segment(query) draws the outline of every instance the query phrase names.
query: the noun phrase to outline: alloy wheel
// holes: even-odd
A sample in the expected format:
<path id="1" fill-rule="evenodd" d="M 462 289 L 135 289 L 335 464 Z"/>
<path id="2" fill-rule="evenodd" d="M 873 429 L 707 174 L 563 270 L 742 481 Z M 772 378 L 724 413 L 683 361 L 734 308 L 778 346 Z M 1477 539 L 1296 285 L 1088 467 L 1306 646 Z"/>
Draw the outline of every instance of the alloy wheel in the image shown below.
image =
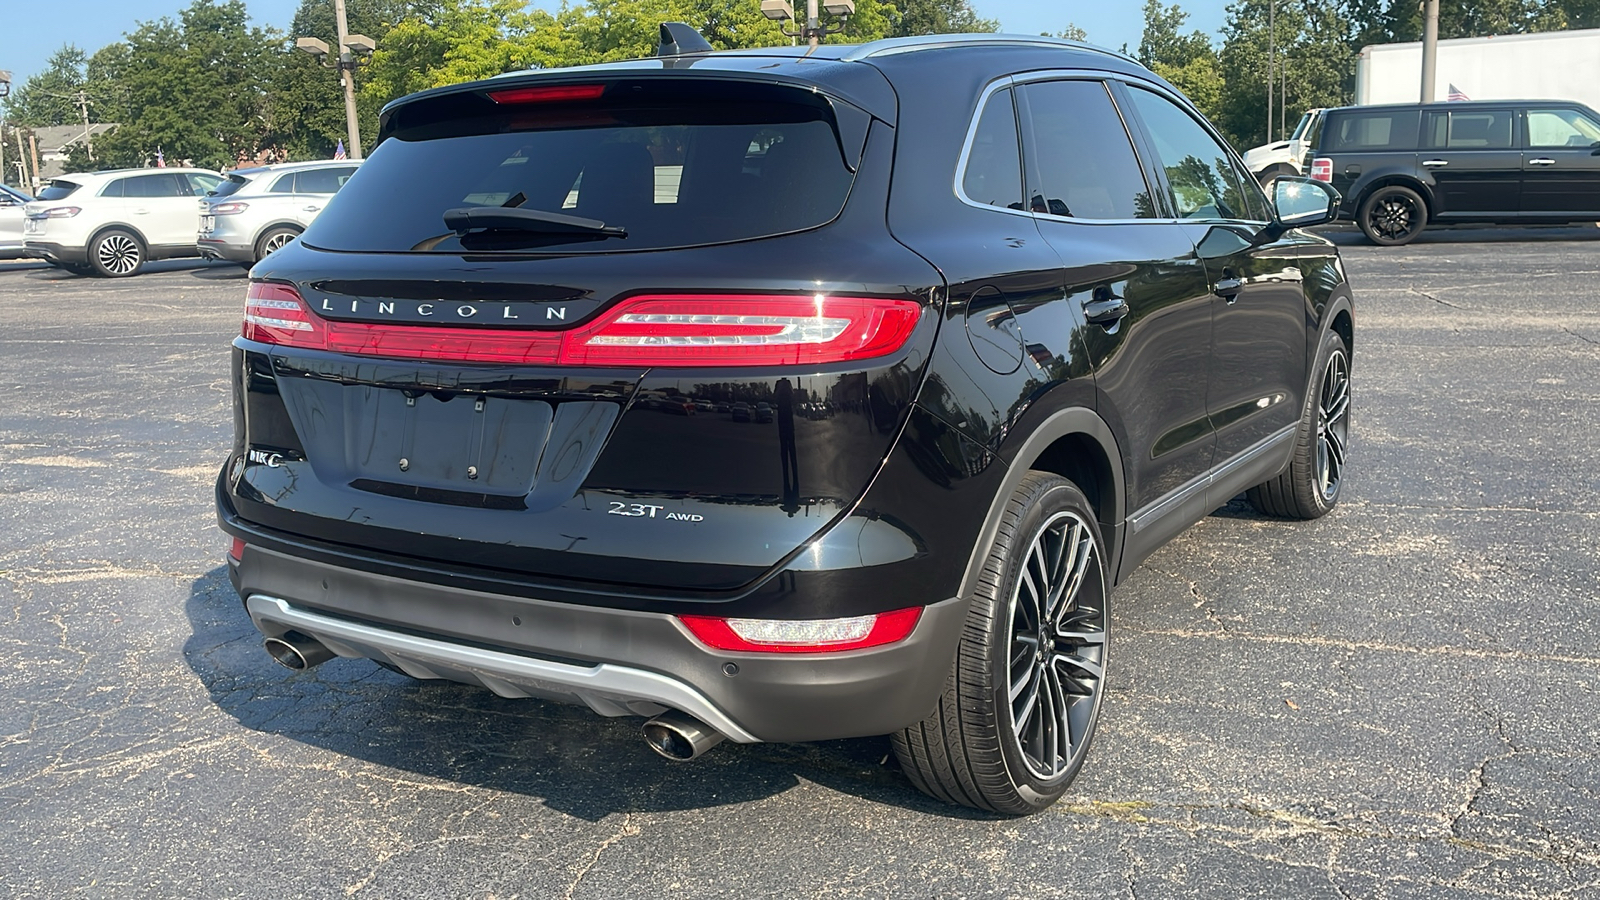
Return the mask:
<path id="1" fill-rule="evenodd" d="M 1350 384 L 1348 359 L 1342 350 L 1336 350 L 1330 356 L 1324 370 L 1318 404 L 1316 467 L 1317 485 L 1325 501 L 1332 500 L 1338 492 L 1348 450 L 1350 406 Z"/>
<path id="2" fill-rule="evenodd" d="M 1415 205 L 1409 198 L 1398 194 L 1392 194 L 1382 198 L 1373 207 L 1369 215 L 1369 222 L 1373 230 L 1387 239 L 1396 240 L 1403 238 L 1412 231 L 1417 218 Z"/>
<path id="3" fill-rule="evenodd" d="M 1105 613 L 1105 586 L 1090 525 L 1073 512 L 1063 511 L 1048 518 L 1033 537 L 1010 600 L 1011 630 L 1007 683 L 1012 729 L 1023 760 L 1035 777 L 1047 780 L 1066 774 L 1086 749 L 1101 691 L 1108 622 Z"/>
<path id="4" fill-rule="evenodd" d="M 141 260 L 141 251 L 136 241 L 127 235 L 118 233 L 109 235 L 98 242 L 95 251 L 97 261 L 104 270 L 116 276 L 128 275 L 137 269 Z"/>
<path id="5" fill-rule="evenodd" d="M 287 231 L 278 231 L 269 236 L 263 244 L 263 256 L 270 254 L 284 246 L 297 236 Z"/>

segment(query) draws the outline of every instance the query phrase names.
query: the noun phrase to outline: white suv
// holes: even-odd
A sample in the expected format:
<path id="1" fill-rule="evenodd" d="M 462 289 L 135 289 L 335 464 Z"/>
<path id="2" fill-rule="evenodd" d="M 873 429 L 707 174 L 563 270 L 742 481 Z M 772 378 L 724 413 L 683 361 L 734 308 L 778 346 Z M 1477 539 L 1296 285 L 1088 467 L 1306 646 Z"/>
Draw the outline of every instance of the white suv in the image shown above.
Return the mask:
<path id="1" fill-rule="evenodd" d="M 196 238 L 200 198 L 225 180 L 215 171 L 186 168 L 151 168 L 65 175 L 51 181 L 25 209 L 24 240 L 28 253 L 74 271 L 119 278 L 137 274 L 147 260 L 200 256 Z"/>
<path id="2" fill-rule="evenodd" d="M 356 170 L 360 161 L 340 160 L 281 164 L 230 172 L 225 182 L 202 203 L 199 238 L 200 253 L 207 258 L 226 259 L 248 266 L 297 237 Z"/>

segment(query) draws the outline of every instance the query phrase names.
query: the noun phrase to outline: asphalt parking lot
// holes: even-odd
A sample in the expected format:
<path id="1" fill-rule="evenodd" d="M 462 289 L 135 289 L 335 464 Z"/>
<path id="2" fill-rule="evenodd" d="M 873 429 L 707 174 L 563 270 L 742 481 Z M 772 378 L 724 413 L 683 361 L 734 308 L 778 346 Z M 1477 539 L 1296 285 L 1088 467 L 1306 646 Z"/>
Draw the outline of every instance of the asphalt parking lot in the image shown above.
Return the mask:
<path id="1" fill-rule="evenodd" d="M 724 744 L 694 764 L 669 764 L 645 748 L 636 721 L 405 678 L 361 661 L 337 660 L 306 673 L 287 674 L 263 652 L 220 566 L 227 542 L 214 525 L 210 484 L 230 438 L 225 346 L 239 324 L 244 274 L 235 267 L 169 261 L 132 280 L 84 279 L 36 264 L 0 263 L 0 896 L 14 897 L 699 897 L 1600 897 L 1600 300 L 1600 228 L 1431 232 L 1410 247 L 1381 249 L 1339 232 L 1358 305 L 1353 454 L 1344 505 L 1314 524 L 1264 519 L 1236 500 L 1150 559 L 1114 598 L 1111 690 L 1088 766 L 1062 805 L 1025 821 L 988 817 L 924 799 L 898 774 L 883 738 L 793 746 Z"/>

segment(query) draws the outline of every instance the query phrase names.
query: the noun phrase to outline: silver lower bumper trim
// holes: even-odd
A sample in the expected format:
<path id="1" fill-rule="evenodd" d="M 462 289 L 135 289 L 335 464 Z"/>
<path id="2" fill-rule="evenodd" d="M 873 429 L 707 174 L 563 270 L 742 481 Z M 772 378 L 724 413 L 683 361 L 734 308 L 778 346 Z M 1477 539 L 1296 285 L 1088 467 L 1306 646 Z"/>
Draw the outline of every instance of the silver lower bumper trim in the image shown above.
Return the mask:
<path id="1" fill-rule="evenodd" d="M 411 635 L 331 617 L 293 606 L 283 599 L 256 593 L 248 598 L 246 607 L 258 630 L 271 637 L 293 630 L 317 639 L 340 657 L 380 659 L 419 679 L 443 679 L 480 685 L 505 698 L 537 697 L 585 705 L 603 716 L 654 715 L 670 707 L 692 715 L 737 743 L 757 743 L 758 739 L 742 728 L 692 686 L 660 673 L 607 663 L 585 666 L 556 662 Z"/>

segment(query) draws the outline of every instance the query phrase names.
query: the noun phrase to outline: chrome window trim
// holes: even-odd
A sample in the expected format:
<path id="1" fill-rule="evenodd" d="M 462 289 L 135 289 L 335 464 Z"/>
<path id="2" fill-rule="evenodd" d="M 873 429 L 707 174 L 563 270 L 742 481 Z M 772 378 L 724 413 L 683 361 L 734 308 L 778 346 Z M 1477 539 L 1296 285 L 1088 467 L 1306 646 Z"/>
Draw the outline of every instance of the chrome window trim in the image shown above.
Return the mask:
<path id="1" fill-rule="evenodd" d="M 1182 109 L 1184 105 L 1182 98 L 1156 83 L 1122 73 L 1080 69 L 1056 69 L 1003 76 L 988 84 L 979 97 L 971 117 L 957 165 L 953 186 L 954 194 L 960 202 L 976 209 L 1059 222 L 1098 226 L 1168 224 L 1234 224 L 1264 226 L 1271 223 L 1257 220 L 1222 218 L 1170 218 L 1096 219 L 1056 215 L 994 206 L 974 201 L 964 192 L 964 180 L 978 125 L 992 95 L 1000 90 L 1034 82 L 1062 80 L 1120 80 L 1134 87 L 1145 88 L 1175 103 Z M 1112 96 L 1113 108 L 1121 119 L 1136 159 L 1143 163 L 1123 112 Z M 1223 147 L 1233 153 L 1232 148 L 1202 123 L 1204 130 Z M 1244 171 L 1249 171 L 1236 159 L 1229 159 Z M 1270 198 L 1265 198 L 1267 207 L 1271 208 Z M 1019 164 L 1021 150 L 1019 134 Z"/>

